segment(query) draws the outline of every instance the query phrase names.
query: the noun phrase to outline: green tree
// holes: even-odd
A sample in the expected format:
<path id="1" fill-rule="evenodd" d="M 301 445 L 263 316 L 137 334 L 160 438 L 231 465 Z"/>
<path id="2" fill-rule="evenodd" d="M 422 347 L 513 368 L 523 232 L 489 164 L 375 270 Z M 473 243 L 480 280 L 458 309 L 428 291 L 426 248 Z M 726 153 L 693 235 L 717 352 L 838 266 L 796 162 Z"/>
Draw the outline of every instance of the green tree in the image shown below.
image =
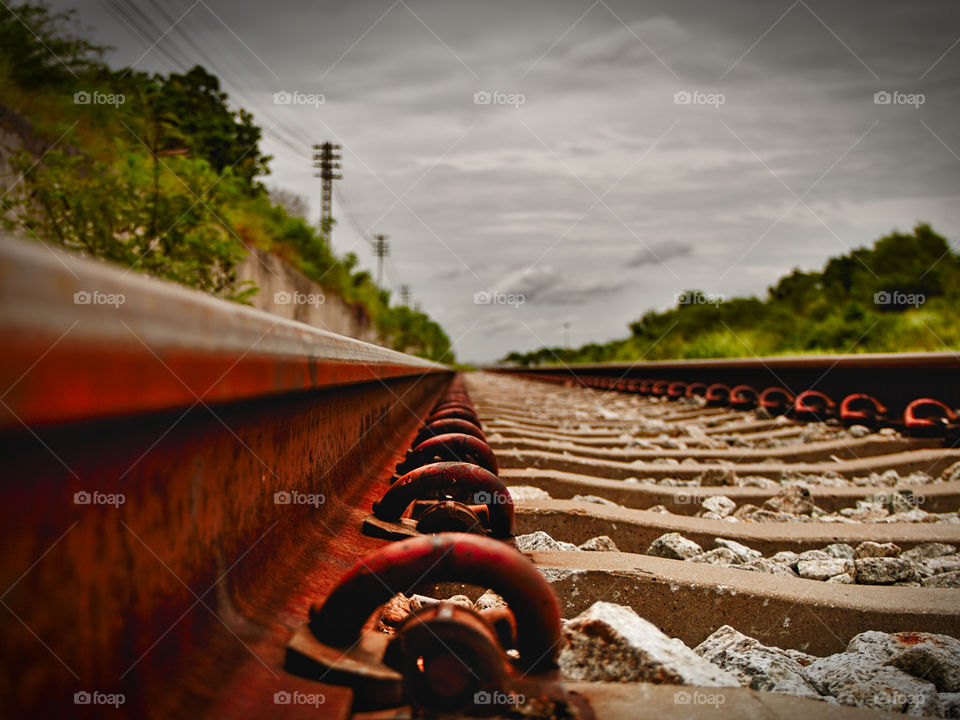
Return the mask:
<path id="1" fill-rule="evenodd" d="M 36 89 L 52 87 L 61 88 L 75 85 L 79 76 L 105 70 L 100 60 L 107 47 L 96 45 L 74 34 L 79 28 L 75 10 L 55 12 L 45 5 L 32 3 L 23 3 L 18 5 L 0 4 L 0 61 L 5 67 L 5 75 L 22 86 Z"/>
<path id="2" fill-rule="evenodd" d="M 569 351 L 545 348 L 529 353 L 511 353 L 503 360 L 523 364 L 559 361 L 568 362 L 733 356 L 795 352 L 837 352 L 960 349 L 960 256 L 927 224 L 918 224 L 911 233 L 894 232 L 876 241 L 872 248 L 861 248 L 828 260 L 821 271 L 802 272 L 797 268 L 769 287 L 765 298 L 735 298 L 712 305 L 700 290 L 684 292 L 686 302 L 662 312 L 650 310 L 630 325 L 631 337 L 602 345 L 591 344 Z"/>
<path id="3" fill-rule="evenodd" d="M 179 128 L 193 156 L 205 158 L 219 175 L 229 169 L 252 191 L 263 190 L 256 178 L 268 174 L 269 156 L 262 155 L 259 150 L 261 131 L 253 122 L 253 115 L 242 109 L 232 112 L 227 103 L 228 95 L 221 90 L 219 79 L 200 66 L 196 66 L 184 75 L 172 74 L 162 83 L 158 109 L 178 119 Z"/>

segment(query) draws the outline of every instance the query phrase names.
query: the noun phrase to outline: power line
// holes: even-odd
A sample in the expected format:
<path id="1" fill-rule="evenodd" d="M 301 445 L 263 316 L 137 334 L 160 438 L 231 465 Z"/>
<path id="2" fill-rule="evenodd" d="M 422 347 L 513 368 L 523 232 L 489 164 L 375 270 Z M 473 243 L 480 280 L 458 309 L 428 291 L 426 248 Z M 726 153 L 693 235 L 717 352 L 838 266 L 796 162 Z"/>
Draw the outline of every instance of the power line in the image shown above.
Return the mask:
<path id="1" fill-rule="evenodd" d="M 377 250 L 377 242 L 369 236 L 357 218 L 352 205 L 345 193 L 340 186 L 334 185 L 334 192 L 344 214 L 359 236 L 369 244 L 376 256 Z M 387 251 L 383 265 L 383 271 L 386 275 L 392 287 L 398 287 L 402 298 L 404 287 L 408 295 L 407 299 L 401 302 L 409 306 L 410 285 L 399 281 L 401 279 L 391 253 Z M 378 281 L 378 286 L 382 285 Z"/>
<path id="2" fill-rule="evenodd" d="M 151 37 L 136 23 L 132 19 L 126 9 L 115 0 L 100 0 L 100 4 L 109 14 L 129 31 L 149 46 L 153 43 Z M 157 51 L 163 58 L 168 66 L 175 69 L 180 67 L 180 63 L 163 48 L 157 47 Z"/>
<path id="3" fill-rule="evenodd" d="M 170 32 L 163 33 L 149 15 L 130 0 L 100 0 L 101 5 L 116 19 L 120 21 L 149 47 L 150 51 L 154 50 L 166 60 L 166 64 L 174 71 L 185 71 L 191 61 L 187 61 L 188 55 L 173 40 Z M 252 101 L 240 89 L 243 84 L 236 80 L 231 80 L 230 84 L 234 86 L 234 95 L 241 98 L 244 106 L 256 109 L 259 115 L 268 119 L 272 126 L 269 132 L 273 133 L 273 139 L 284 145 L 293 152 L 301 153 L 306 144 L 297 137 L 297 133 L 290 133 L 283 124 L 257 103 Z M 151 1 L 151 5 L 159 12 L 162 19 L 196 51 L 203 63 L 207 64 L 220 78 L 228 78 L 229 74 L 199 48 L 185 29 L 185 23 L 173 21 Z M 221 49 L 222 54 L 237 56 L 232 51 Z M 196 58 L 192 64 L 199 64 Z"/>
<path id="4" fill-rule="evenodd" d="M 184 22 L 177 22 L 170 18 L 154 0 L 149 0 L 151 5 L 165 22 L 181 37 L 186 41 L 199 57 L 218 77 L 230 83 L 235 97 L 239 96 L 245 106 L 258 110 L 259 114 L 270 122 L 271 126 L 269 132 L 274 133 L 274 139 L 294 152 L 299 153 L 308 145 L 298 137 L 298 133 L 288 131 L 287 127 L 262 105 L 252 101 L 242 88 L 244 83 L 237 79 L 238 76 L 220 66 L 202 49 L 203 41 L 195 42 L 192 34 L 188 33 Z M 161 39 L 156 42 L 158 48 L 164 43 L 168 43 L 185 59 L 188 55 L 177 47 L 168 33 L 162 37 L 156 25 L 138 8 L 130 0 L 126 0 L 150 26 Z M 232 49 L 233 44 L 218 41 L 220 46 L 217 52 L 234 60 L 241 55 Z M 228 62 L 227 66 L 232 68 L 234 63 Z"/>
<path id="5" fill-rule="evenodd" d="M 243 83 L 231 72 L 226 71 L 200 47 L 205 41 L 194 42 L 194 34 L 188 32 L 184 22 L 176 23 L 155 0 L 147 0 L 161 18 L 170 25 L 177 34 L 184 38 L 189 45 L 204 62 L 219 76 L 231 84 L 235 97 L 239 97 L 245 106 L 271 122 L 271 128 L 263 130 L 265 139 L 272 139 L 293 155 L 302 156 L 303 149 L 308 145 L 297 136 L 303 134 L 298 123 L 293 123 L 299 130 L 291 130 L 292 126 L 276 117 L 258 102 L 252 102 L 242 89 Z M 216 52 L 228 58 L 227 65 L 231 68 L 235 65 L 240 66 L 243 62 L 250 63 L 250 58 L 234 50 L 234 44 L 229 42 L 225 44 L 218 41 L 220 47 Z M 324 192 L 324 216 L 328 225 L 326 229 L 329 235 L 331 215 L 328 193 Z M 215 28 L 216 37 L 221 37 L 222 28 L 220 23 L 214 23 L 210 17 L 206 17 L 205 28 Z M 259 65 L 243 80 L 258 80 L 263 75 L 263 68 Z M 364 232 L 360 233 L 368 243 L 373 244 Z M 262 82 L 256 82 L 260 87 L 264 87 Z M 338 199 L 345 200 L 338 192 Z M 163 42 L 170 40 L 168 35 Z"/>
<path id="6" fill-rule="evenodd" d="M 126 25 L 129 30 L 164 58 L 169 71 L 185 71 L 189 62 L 185 61 L 188 56 L 172 40 L 168 35 L 157 41 L 151 40 L 151 34 L 162 35 L 156 25 L 138 8 L 132 6 L 140 19 L 139 21 L 117 0 L 100 0 L 102 6 L 116 19 Z M 233 94 L 240 97 L 244 105 L 258 110 L 260 115 L 272 122 L 272 127 L 266 130 L 262 129 L 264 139 L 270 138 L 298 157 L 302 157 L 302 147 L 297 147 L 297 143 L 307 146 L 298 139 L 291 141 L 290 136 L 284 137 L 285 130 L 281 123 L 252 102 L 241 91 L 237 90 Z M 211 69 L 219 76 L 223 76 L 223 71 L 206 55 L 201 53 L 203 59 L 209 63 Z M 196 46 L 184 32 L 180 32 L 196 50 Z M 171 55 L 164 43 L 166 43 L 179 58 Z M 233 85 L 239 88 L 239 84 L 234 81 Z M 178 31 L 183 23 L 176 25 Z"/>
<path id="7" fill-rule="evenodd" d="M 371 249 L 375 249 L 375 242 L 370 237 L 357 219 L 350 203 L 338 185 L 334 185 L 334 194 L 339 203 L 342 210 L 350 223 L 362 239 L 367 242 Z"/>
<path id="8" fill-rule="evenodd" d="M 376 256 L 378 243 L 367 235 L 360 222 L 357 220 L 351 204 L 339 186 L 335 186 L 334 191 L 342 209 L 345 215 L 360 237 L 368 243 Z M 382 267 L 388 278 L 392 287 L 399 287 L 401 299 L 406 291 L 406 299 L 402 299 L 402 303 L 409 306 L 410 292 L 410 285 L 398 282 L 397 269 L 393 261 L 393 255 L 388 252 L 385 255 L 386 261 L 382 263 Z M 382 288 L 382 283 L 378 278 L 378 287 Z"/>
<path id="9" fill-rule="evenodd" d="M 159 54 L 176 70 L 182 70 L 190 63 L 186 60 L 189 56 L 170 36 L 175 32 L 186 44 L 190 50 L 222 80 L 230 84 L 234 97 L 240 99 L 244 106 L 272 123 L 272 128 L 263 131 L 264 139 L 273 139 L 280 148 L 299 158 L 307 144 L 302 138 L 308 131 L 298 122 L 289 123 L 278 119 L 259 102 L 253 102 L 242 88 L 252 80 L 255 85 L 265 89 L 262 80 L 264 69 L 259 64 L 239 80 L 232 68 L 249 67 L 252 62 L 246 54 L 235 50 L 233 42 L 223 42 L 223 28 L 212 13 L 201 21 L 219 46 L 214 55 L 225 58 L 227 70 L 219 65 L 203 48 L 214 44 L 207 39 L 198 39 L 195 33 L 188 31 L 185 22 L 173 20 L 156 0 L 148 0 L 150 8 L 171 28 L 165 33 L 161 32 L 147 11 L 137 7 L 132 0 L 100 0 L 101 4 Z M 324 180 L 321 225 L 329 238 L 332 227 L 332 200 L 331 191 L 335 193 L 344 213 L 361 238 L 370 245 L 378 260 L 378 288 L 382 288 L 382 276 L 385 268 L 393 286 L 397 284 L 392 271 L 393 265 L 385 235 L 378 235 L 375 243 L 357 220 L 353 208 L 346 195 L 331 181 L 342 178 L 336 171 L 340 166 L 339 145 L 325 143 L 319 147 L 319 176 Z M 324 145 L 330 145 L 329 168 L 324 161 Z M 173 9 L 178 16 L 185 9 L 182 5 Z M 409 285 L 401 285 L 405 289 L 409 299 Z M 388 257 L 388 266 L 384 267 L 384 257 Z M 250 91 L 258 92 L 256 86 Z"/>

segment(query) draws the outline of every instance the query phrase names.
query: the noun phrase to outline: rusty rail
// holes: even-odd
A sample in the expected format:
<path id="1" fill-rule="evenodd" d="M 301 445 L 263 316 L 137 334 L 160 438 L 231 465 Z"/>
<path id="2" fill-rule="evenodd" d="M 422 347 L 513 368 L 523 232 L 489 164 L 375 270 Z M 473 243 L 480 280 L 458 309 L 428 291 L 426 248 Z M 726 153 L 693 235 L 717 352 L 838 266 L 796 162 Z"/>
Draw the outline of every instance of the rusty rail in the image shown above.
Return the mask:
<path id="1" fill-rule="evenodd" d="M 763 406 L 773 415 L 786 413 L 799 419 L 822 419 L 835 417 L 849 424 L 860 423 L 902 426 L 916 434 L 942 434 L 947 427 L 954 432 L 960 429 L 960 420 L 955 409 L 960 407 L 960 355 L 951 352 L 923 353 L 786 356 L 740 359 L 722 359 L 530 366 L 496 366 L 488 370 L 551 382 L 572 383 L 595 388 L 657 396 L 673 400 L 697 394 L 705 397 L 710 405 L 747 409 Z"/>
<path id="2" fill-rule="evenodd" d="M 296 602 L 295 580 L 324 543 L 346 539 L 345 517 L 365 490 L 357 479 L 390 471 L 429 409 L 453 377 L 448 367 L 340 336 L 32 243 L 0 240 L 0 394 L 0 449 L 4 462 L 0 526 L 4 551 L 0 569 L 0 651 L 5 669 L 0 689 L 10 713 L 45 716 L 103 712 L 96 698 L 123 696 L 121 716 L 164 717 L 184 708 L 230 714 L 229 684 L 250 690 L 243 677 L 259 669 L 257 685 L 269 701 L 282 663 L 284 602 Z M 350 707 L 348 693 L 332 694 L 325 707 L 332 716 Z M 347 563 L 330 550 L 326 555 L 332 575 Z M 72 704 L 73 693 L 89 693 L 90 709 Z"/>

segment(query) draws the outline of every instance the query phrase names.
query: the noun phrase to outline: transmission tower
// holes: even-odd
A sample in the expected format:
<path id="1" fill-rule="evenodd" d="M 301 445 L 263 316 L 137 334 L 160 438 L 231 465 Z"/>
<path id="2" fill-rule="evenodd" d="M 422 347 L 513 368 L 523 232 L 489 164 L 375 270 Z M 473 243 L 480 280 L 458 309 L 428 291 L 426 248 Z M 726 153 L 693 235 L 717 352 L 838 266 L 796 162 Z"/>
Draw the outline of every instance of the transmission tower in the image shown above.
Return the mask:
<path id="1" fill-rule="evenodd" d="M 332 211 L 332 193 L 333 181 L 341 179 L 341 175 L 337 172 L 341 167 L 340 145 L 328 142 L 313 145 L 313 166 L 318 172 L 314 175 L 322 179 L 321 229 L 329 240 L 333 224 Z"/>
<path id="2" fill-rule="evenodd" d="M 389 248 L 387 242 L 387 236 L 382 234 L 375 235 L 376 242 L 375 247 L 375 254 L 378 260 L 377 271 L 377 285 L 378 289 L 382 289 L 382 282 L 383 260 L 389 253 Z"/>
<path id="3" fill-rule="evenodd" d="M 406 284 L 402 284 L 399 289 L 400 298 L 403 305 L 409 306 L 410 298 L 410 286 Z"/>

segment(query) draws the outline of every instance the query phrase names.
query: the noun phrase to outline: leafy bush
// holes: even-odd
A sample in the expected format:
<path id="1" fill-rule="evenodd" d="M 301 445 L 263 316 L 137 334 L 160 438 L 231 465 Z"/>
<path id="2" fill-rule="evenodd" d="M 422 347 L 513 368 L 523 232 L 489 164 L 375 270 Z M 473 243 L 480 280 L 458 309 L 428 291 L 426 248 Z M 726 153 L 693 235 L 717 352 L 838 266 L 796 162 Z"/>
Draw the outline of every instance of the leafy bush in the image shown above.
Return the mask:
<path id="1" fill-rule="evenodd" d="M 690 290 L 683 294 L 687 302 L 665 312 L 649 311 L 630 325 L 631 337 L 602 345 L 590 344 L 578 349 L 545 348 L 529 353 L 510 353 L 502 361 L 521 364 L 621 361 L 648 359 L 731 357 L 790 353 L 927 351 L 960 349 L 960 256 L 927 224 L 918 224 L 911 235 L 895 232 L 875 242 L 873 248 L 861 248 L 828 261 L 822 272 L 793 271 L 768 289 L 766 298 L 738 298 L 711 304 L 701 291 Z"/>

